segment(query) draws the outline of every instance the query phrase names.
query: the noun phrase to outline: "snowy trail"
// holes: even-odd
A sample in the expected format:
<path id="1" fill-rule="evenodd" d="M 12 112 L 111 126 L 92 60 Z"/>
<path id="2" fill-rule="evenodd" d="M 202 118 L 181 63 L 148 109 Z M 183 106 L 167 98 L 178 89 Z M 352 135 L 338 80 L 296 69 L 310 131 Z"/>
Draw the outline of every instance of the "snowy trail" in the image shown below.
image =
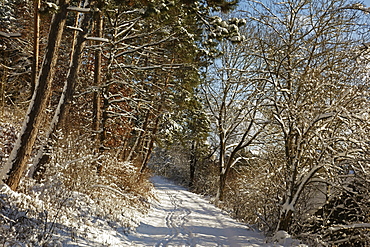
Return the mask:
<path id="1" fill-rule="evenodd" d="M 154 177 L 153 181 L 157 190 L 158 202 L 153 203 L 151 211 L 148 216 L 142 219 L 141 225 L 137 228 L 136 232 L 128 236 L 131 246 L 155 246 L 157 247 L 172 246 L 231 246 L 235 247 L 272 246 L 264 243 L 264 237 L 259 233 L 252 230 L 247 226 L 237 222 L 225 214 L 219 209 L 202 198 L 198 195 L 187 191 L 183 188 L 175 185 L 167 180 L 159 177 Z"/>

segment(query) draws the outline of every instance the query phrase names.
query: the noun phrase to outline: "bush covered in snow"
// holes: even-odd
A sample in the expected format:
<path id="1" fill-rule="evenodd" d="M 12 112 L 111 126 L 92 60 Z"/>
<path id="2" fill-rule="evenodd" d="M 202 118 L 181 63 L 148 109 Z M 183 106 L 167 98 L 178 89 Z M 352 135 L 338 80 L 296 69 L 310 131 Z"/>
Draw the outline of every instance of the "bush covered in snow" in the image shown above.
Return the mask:
<path id="1" fill-rule="evenodd" d="M 314 212 L 312 216 L 305 221 L 299 224 L 302 229 L 299 237 L 316 246 L 334 245 L 339 247 L 354 246 L 368 246 L 370 242 L 370 235 L 367 229 L 370 225 L 369 219 L 370 211 L 369 191 L 370 185 L 366 179 L 357 178 L 348 176 L 340 187 L 336 188 L 331 188 L 331 192 L 326 201 L 321 207 Z"/>
<path id="2" fill-rule="evenodd" d="M 149 200 L 154 197 L 152 193 L 152 185 L 148 179 L 148 174 L 143 174 L 139 172 L 138 168 L 128 163 L 118 161 L 109 154 L 99 157 L 94 156 L 90 151 L 91 146 L 85 139 L 75 135 L 59 139 L 51 158 L 39 183 L 31 178 L 24 178 L 21 184 L 19 192 L 14 192 L 6 186 L 1 187 L 0 210 L 0 244 L 6 245 L 33 246 L 56 246 L 63 245 L 84 239 L 94 239 L 102 229 L 109 231 L 116 230 L 123 235 L 138 225 L 138 217 L 146 213 L 149 206 Z M 104 165 L 104 169 L 98 175 L 96 164 L 97 160 Z"/>

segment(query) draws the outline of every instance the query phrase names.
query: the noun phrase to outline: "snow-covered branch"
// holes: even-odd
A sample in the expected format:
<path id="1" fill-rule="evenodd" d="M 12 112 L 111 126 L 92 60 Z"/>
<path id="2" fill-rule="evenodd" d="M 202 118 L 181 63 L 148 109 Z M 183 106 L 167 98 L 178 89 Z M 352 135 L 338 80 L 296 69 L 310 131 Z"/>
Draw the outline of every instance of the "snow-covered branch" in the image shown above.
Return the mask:
<path id="1" fill-rule="evenodd" d="M 364 228 L 370 228 L 370 223 L 354 223 L 356 224 L 344 225 L 340 225 L 329 227 L 329 229 L 328 230 L 333 232 L 343 230 L 349 229 Z"/>

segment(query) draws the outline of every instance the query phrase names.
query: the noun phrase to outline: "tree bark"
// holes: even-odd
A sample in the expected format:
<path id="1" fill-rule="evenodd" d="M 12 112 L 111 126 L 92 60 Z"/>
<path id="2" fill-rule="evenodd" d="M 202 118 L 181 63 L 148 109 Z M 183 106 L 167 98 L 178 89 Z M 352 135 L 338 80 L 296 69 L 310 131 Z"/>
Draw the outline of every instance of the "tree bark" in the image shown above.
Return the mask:
<path id="1" fill-rule="evenodd" d="M 46 136 L 47 143 L 40 148 L 34 162 L 32 171 L 30 171 L 30 176 L 40 181 L 45 170 L 46 163 L 50 160 L 50 156 L 52 152 L 52 144 L 53 134 L 57 129 L 63 121 L 67 114 L 67 109 L 69 104 L 73 97 L 75 87 L 81 63 L 82 55 L 83 50 L 85 46 L 85 37 L 89 29 L 88 25 L 89 21 L 89 16 L 84 15 L 79 21 L 81 23 L 80 25 L 83 31 L 78 32 L 76 40 L 74 41 L 70 64 L 66 79 L 64 83 L 64 87 L 56 110 L 54 114 L 53 118 Z"/>
<path id="2" fill-rule="evenodd" d="M 190 161 L 190 176 L 189 187 L 192 188 L 194 186 L 195 172 L 197 160 L 196 153 L 196 141 L 193 141 L 192 144 L 191 148 Z"/>
<path id="3" fill-rule="evenodd" d="M 128 154 L 125 158 L 125 161 L 133 161 L 139 157 L 140 149 L 143 149 L 144 142 L 145 136 L 145 132 L 147 132 L 149 121 L 150 114 L 151 114 L 149 110 L 148 110 L 145 117 L 144 123 L 142 124 L 141 129 L 136 137 L 134 144 L 132 145 Z"/>
<path id="4" fill-rule="evenodd" d="M 102 99 L 102 104 L 100 109 L 101 113 L 101 118 L 99 122 L 100 126 L 98 135 L 99 143 L 98 151 L 100 155 L 103 155 L 107 148 L 105 144 L 107 137 L 107 125 L 109 118 L 108 109 L 110 105 L 109 98 L 110 92 L 110 83 L 113 78 L 112 71 L 111 67 L 113 67 L 116 48 L 116 44 L 117 30 L 116 25 L 114 29 L 114 33 L 112 36 L 112 45 L 111 49 L 115 52 L 111 52 L 107 64 L 107 70 L 105 74 L 105 79 L 106 85 L 101 88 L 100 96 Z M 99 164 L 97 172 L 101 173 L 104 167 Z"/>
<path id="5" fill-rule="evenodd" d="M 283 212 L 283 213 L 280 217 L 279 223 L 277 229 L 277 231 L 284 231 L 288 232 L 290 225 L 291 225 L 293 212 L 291 210 L 287 210 Z"/>
<path id="6" fill-rule="evenodd" d="M 17 190 L 21 178 L 26 168 L 27 163 L 30 157 L 37 135 L 41 121 L 45 112 L 51 91 L 51 86 L 55 70 L 55 66 L 58 58 L 58 50 L 63 32 L 63 28 L 66 21 L 67 11 L 69 0 L 61 0 L 59 10 L 53 17 L 49 33 L 47 48 L 38 80 L 35 86 L 35 90 L 21 131 L 16 142 L 16 143 L 6 164 L 3 168 L 0 175 L 2 180 L 4 179 L 12 190 Z"/>
<path id="7" fill-rule="evenodd" d="M 99 48 L 95 50 L 94 72 L 94 84 L 96 88 L 96 90 L 93 95 L 93 130 L 95 131 L 96 135 L 96 141 L 99 145 L 99 136 L 98 134 L 100 130 L 101 114 L 101 99 L 100 95 L 101 79 L 101 71 L 102 57 L 102 53 L 100 48 Z M 102 37 L 103 35 L 103 20 L 101 12 L 97 12 L 96 14 L 95 12 L 96 32 L 96 37 Z"/>
<path id="8" fill-rule="evenodd" d="M 40 16 L 39 12 L 40 4 L 40 0 L 34 0 L 34 28 L 33 47 L 33 60 L 31 78 L 31 93 L 33 94 L 34 92 L 37 79 L 38 66 L 39 62 L 39 43 L 40 23 Z"/>
<path id="9" fill-rule="evenodd" d="M 99 146 L 103 145 L 102 142 L 104 138 L 99 134 L 101 130 L 102 113 L 101 108 L 101 77 L 102 56 L 102 52 L 100 48 L 95 49 L 94 73 L 94 84 L 96 88 L 93 95 L 93 119 L 92 126 L 95 133 L 95 141 L 98 148 L 97 152 L 102 152 Z M 100 11 L 95 13 L 95 17 L 96 37 L 103 38 L 103 20 L 102 15 Z M 96 165 L 98 174 L 102 174 L 103 166 L 98 160 Z M 98 3 L 98 9 L 101 9 L 101 0 Z"/>
<path id="10" fill-rule="evenodd" d="M 148 145 L 147 150 L 143 159 L 141 167 L 140 172 L 143 172 L 146 168 L 152 152 L 154 147 L 154 143 L 156 139 L 156 135 L 158 130 L 160 121 L 160 118 L 161 117 L 157 116 L 155 122 L 152 132 L 150 136 L 150 140 Z M 161 110 L 161 105 L 158 110 L 159 113 Z"/>
<path id="11" fill-rule="evenodd" d="M 219 186 L 217 191 L 217 195 L 216 197 L 218 201 L 223 201 L 224 199 L 224 193 L 226 182 L 226 178 L 227 176 L 226 171 L 221 171 L 219 177 Z"/>
<path id="12" fill-rule="evenodd" d="M 223 130 L 222 132 L 222 127 L 220 123 L 219 124 L 219 131 L 220 145 L 219 164 L 219 185 L 217 191 L 216 199 L 219 201 L 223 201 L 224 193 L 224 188 L 226 181 L 226 155 L 226 151 L 225 136 Z"/>

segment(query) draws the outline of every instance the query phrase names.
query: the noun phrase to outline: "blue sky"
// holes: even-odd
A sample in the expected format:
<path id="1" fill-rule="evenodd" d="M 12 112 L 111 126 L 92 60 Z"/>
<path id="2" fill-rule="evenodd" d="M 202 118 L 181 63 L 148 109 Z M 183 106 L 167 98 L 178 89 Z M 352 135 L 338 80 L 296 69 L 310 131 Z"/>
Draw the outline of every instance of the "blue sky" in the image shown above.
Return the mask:
<path id="1" fill-rule="evenodd" d="M 370 0 L 363 0 L 358 2 L 363 2 L 365 6 L 366 5 L 368 7 L 370 7 Z"/>

